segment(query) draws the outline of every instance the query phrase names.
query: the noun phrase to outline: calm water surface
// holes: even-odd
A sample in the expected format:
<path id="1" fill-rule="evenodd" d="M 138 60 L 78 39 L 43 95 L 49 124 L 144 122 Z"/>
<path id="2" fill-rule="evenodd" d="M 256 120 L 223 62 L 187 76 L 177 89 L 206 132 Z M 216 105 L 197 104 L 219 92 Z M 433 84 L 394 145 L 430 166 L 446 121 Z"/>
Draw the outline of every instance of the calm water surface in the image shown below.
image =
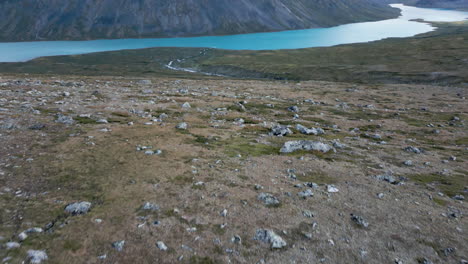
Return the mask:
<path id="1" fill-rule="evenodd" d="M 0 43 L 0 62 L 16 62 L 27 61 L 38 57 L 49 56 L 83 54 L 97 52 L 130 49 L 138 49 L 154 47 L 204 47 L 237 50 L 264 50 L 293 49 L 332 46 L 342 44 L 357 43 L 374 41 L 392 37 L 409 37 L 434 30 L 429 24 L 411 21 L 413 19 L 422 19 L 428 21 L 446 22 L 459 21 L 468 19 L 468 12 L 439 9 L 429 9 L 412 7 L 399 4 L 391 5 L 402 10 L 402 14 L 399 18 L 380 21 L 348 24 L 329 28 L 322 28 L 265 33 L 244 34 L 238 35 L 178 38 L 142 39 L 125 39 L 82 41 L 44 41 L 30 42 Z"/>

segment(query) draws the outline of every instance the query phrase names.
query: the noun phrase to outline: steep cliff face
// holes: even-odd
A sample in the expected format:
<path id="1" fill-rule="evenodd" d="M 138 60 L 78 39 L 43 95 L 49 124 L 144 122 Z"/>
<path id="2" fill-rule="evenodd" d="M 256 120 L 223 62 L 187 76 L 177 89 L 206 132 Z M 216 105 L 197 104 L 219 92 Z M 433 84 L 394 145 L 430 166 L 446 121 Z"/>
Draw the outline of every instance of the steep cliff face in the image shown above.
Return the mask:
<path id="1" fill-rule="evenodd" d="M 372 0 L 0 0 L 0 41 L 54 40 L 63 39 L 129 38 L 152 37 L 164 37 L 229 34 L 332 26 L 346 23 L 384 19 L 398 16 L 399 11 Z"/>

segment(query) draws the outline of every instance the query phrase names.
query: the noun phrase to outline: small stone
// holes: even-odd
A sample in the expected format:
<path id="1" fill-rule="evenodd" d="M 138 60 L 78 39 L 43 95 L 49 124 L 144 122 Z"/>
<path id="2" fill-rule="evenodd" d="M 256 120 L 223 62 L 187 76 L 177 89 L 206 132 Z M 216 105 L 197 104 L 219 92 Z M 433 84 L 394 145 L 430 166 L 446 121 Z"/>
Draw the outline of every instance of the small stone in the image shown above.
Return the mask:
<path id="1" fill-rule="evenodd" d="M 459 194 L 454 196 L 453 195 L 452 199 L 462 201 L 466 198 L 462 195 Z"/>
<path id="2" fill-rule="evenodd" d="M 300 111 L 298 107 L 296 106 L 291 106 L 286 109 L 291 112 L 298 113 Z"/>
<path id="3" fill-rule="evenodd" d="M 380 199 L 383 199 L 384 198 L 384 194 L 382 193 L 380 193 L 376 196 Z"/>
<path id="4" fill-rule="evenodd" d="M 343 149 L 347 147 L 347 146 L 339 141 L 339 139 L 336 139 L 335 141 L 334 139 L 332 143 L 334 148 L 339 149 Z"/>
<path id="5" fill-rule="evenodd" d="M 137 83 L 141 85 L 151 85 L 152 83 L 152 81 L 150 80 L 139 80 Z"/>
<path id="6" fill-rule="evenodd" d="M 188 102 L 184 102 L 186 103 L 183 103 L 181 107 L 187 109 L 191 108 L 191 106 Z"/>
<path id="7" fill-rule="evenodd" d="M 222 217 L 227 217 L 228 212 L 227 209 L 225 209 L 221 211 L 220 214 Z"/>
<path id="8" fill-rule="evenodd" d="M 390 174 L 392 173 L 386 173 L 388 174 L 380 175 L 375 176 L 376 179 L 383 181 L 385 181 L 391 184 L 396 185 L 400 184 L 400 180 L 399 182 L 395 177 Z"/>
<path id="9" fill-rule="evenodd" d="M 409 146 L 404 149 L 407 152 L 411 152 L 416 154 L 420 154 L 423 153 L 423 150 L 419 148 L 411 146 Z"/>
<path id="10" fill-rule="evenodd" d="M 447 257 L 455 252 L 457 250 L 454 248 L 450 247 L 448 248 L 444 248 L 446 249 L 442 250 L 442 253 L 445 254 L 443 255 Z"/>
<path id="11" fill-rule="evenodd" d="M 418 263 L 421 264 L 433 264 L 433 262 L 426 258 L 420 258 L 419 260 L 418 258 Z"/>
<path id="12" fill-rule="evenodd" d="M 6 249 L 8 250 L 15 249 L 20 247 L 20 244 L 17 242 L 7 242 L 5 245 Z"/>
<path id="13" fill-rule="evenodd" d="M 258 229 L 255 234 L 254 239 L 255 240 L 261 241 L 265 243 L 269 243 L 272 249 L 279 249 L 284 247 L 288 245 L 287 244 L 286 241 L 272 230 L 266 229 Z"/>
<path id="14" fill-rule="evenodd" d="M 157 246 L 160 250 L 165 251 L 169 250 L 168 249 L 168 248 L 165 244 L 164 242 L 160 241 L 157 242 Z"/>
<path id="15" fill-rule="evenodd" d="M 231 242 L 237 244 L 242 244 L 242 240 L 240 236 L 236 235 L 231 238 Z"/>
<path id="16" fill-rule="evenodd" d="M 314 213 L 308 210 L 303 210 L 305 211 L 302 211 L 303 216 L 309 218 L 310 218 L 314 217 Z"/>
<path id="17" fill-rule="evenodd" d="M 34 264 L 39 264 L 43 261 L 44 261 L 48 259 L 48 257 L 45 251 L 41 250 L 28 250 L 27 255 L 28 253 L 28 257 L 29 263 Z"/>
<path id="18" fill-rule="evenodd" d="M 279 199 L 272 195 L 268 193 L 260 193 L 257 197 L 258 200 L 262 201 L 265 205 L 270 206 L 278 206 L 280 203 Z"/>
<path id="19" fill-rule="evenodd" d="M 73 215 L 85 214 L 89 212 L 90 209 L 92 204 L 90 202 L 82 201 L 84 202 L 79 202 L 70 204 L 65 207 L 65 212 L 70 214 Z"/>
<path id="20" fill-rule="evenodd" d="M 119 252 L 123 250 L 125 244 L 125 240 L 120 240 L 122 241 L 117 241 L 113 243 L 112 242 L 112 247 L 118 251 L 119 251 Z"/>
<path id="21" fill-rule="evenodd" d="M 262 185 L 257 184 L 254 186 L 255 190 L 260 190 L 264 188 Z"/>
<path id="22" fill-rule="evenodd" d="M 160 209 L 159 205 L 148 202 L 145 202 L 141 208 L 142 210 L 149 211 L 159 211 Z"/>
<path id="23" fill-rule="evenodd" d="M 308 135 L 320 135 L 325 134 L 325 131 L 323 129 L 319 128 L 310 128 L 310 129 L 300 124 L 298 124 L 297 123 L 296 128 L 300 133 Z"/>
<path id="24" fill-rule="evenodd" d="M 321 142 L 304 140 L 301 140 L 297 141 L 291 141 L 285 142 L 283 146 L 280 150 L 281 153 L 289 153 L 300 150 L 313 151 L 319 151 L 325 153 L 329 152 L 330 151 L 336 151 L 334 148 L 327 144 Z"/>
<path id="25" fill-rule="evenodd" d="M 358 226 L 366 228 L 370 225 L 369 224 L 363 217 L 357 215 L 351 214 L 351 220 L 357 224 Z"/>
<path id="26" fill-rule="evenodd" d="M 28 234 L 27 236 L 26 232 L 21 232 L 18 236 L 19 241 L 23 241 L 27 239 L 28 238 Z"/>
<path id="27" fill-rule="evenodd" d="M 408 160 L 404 162 L 404 165 L 409 166 L 413 166 L 413 162 L 410 160 Z"/>
<path id="28" fill-rule="evenodd" d="M 332 193 L 340 192 L 338 191 L 340 190 L 333 185 L 327 185 L 327 192 Z"/>
<path id="29" fill-rule="evenodd" d="M 308 197 L 312 197 L 314 195 L 311 189 L 307 189 L 307 190 L 299 192 L 298 195 L 300 197 L 304 199 L 306 199 Z"/>
<path id="30" fill-rule="evenodd" d="M 176 128 L 182 130 L 187 130 L 188 126 L 189 125 L 185 122 L 180 122 L 182 123 L 177 124 Z"/>
<path id="31" fill-rule="evenodd" d="M 313 234 L 311 233 L 302 233 L 304 237 L 310 240 L 313 239 Z"/>
<path id="32" fill-rule="evenodd" d="M 58 113 L 57 118 L 55 122 L 69 125 L 73 124 L 75 122 L 73 118 L 69 116 L 61 115 L 63 114 L 59 114 Z"/>
<path id="33" fill-rule="evenodd" d="M 271 130 L 270 135 L 277 136 L 285 136 L 293 134 L 293 133 L 287 126 L 277 125 L 271 128 Z"/>
<path id="34" fill-rule="evenodd" d="M 36 124 L 31 126 L 30 125 L 29 129 L 34 130 L 41 130 L 45 128 L 47 126 L 43 124 Z"/>
<path id="35" fill-rule="evenodd" d="M 102 124 L 106 124 L 109 123 L 107 119 L 100 119 L 95 122 Z"/>

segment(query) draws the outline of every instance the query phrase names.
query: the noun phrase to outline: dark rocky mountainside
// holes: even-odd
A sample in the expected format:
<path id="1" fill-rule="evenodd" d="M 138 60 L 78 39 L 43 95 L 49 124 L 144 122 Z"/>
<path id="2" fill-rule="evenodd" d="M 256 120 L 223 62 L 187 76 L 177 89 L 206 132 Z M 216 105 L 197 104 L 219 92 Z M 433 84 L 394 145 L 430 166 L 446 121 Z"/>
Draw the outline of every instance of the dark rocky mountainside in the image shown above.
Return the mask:
<path id="1" fill-rule="evenodd" d="M 403 3 L 407 5 L 422 7 L 431 8 L 451 8 L 464 9 L 468 9 L 468 0 L 402 0 L 398 1 L 390 0 L 386 0 L 382 1 L 379 2 L 393 3 L 398 2 L 399 2 Z"/>
<path id="2" fill-rule="evenodd" d="M 426 7 L 431 7 L 450 8 L 468 8 L 468 1 L 466 0 L 419 0 L 416 4 L 417 6 Z"/>
<path id="3" fill-rule="evenodd" d="M 230 34 L 333 26 L 346 23 L 384 19 L 397 16 L 400 12 L 374 0 L 212 0 L 108 0 L 0 0 L 0 41 L 17 41 L 40 40 L 118 38 L 163 37 Z"/>

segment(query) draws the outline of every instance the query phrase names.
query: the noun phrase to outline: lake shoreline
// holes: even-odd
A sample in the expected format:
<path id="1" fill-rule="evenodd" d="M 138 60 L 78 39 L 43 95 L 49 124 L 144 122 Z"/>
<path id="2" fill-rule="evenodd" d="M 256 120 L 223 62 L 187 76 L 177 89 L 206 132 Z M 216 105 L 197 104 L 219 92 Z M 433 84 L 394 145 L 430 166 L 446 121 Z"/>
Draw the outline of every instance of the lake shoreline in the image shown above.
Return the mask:
<path id="1" fill-rule="evenodd" d="M 98 52 L 140 49 L 159 47 L 176 47 L 211 48 L 227 50 L 282 50 L 318 47 L 328 47 L 342 44 L 363 43 L 387 38 L 402 37 L 410 37 L 433 30 L 431 24 L 411 21 L 418 18 L 428 20 L 433 17 L 443 21 L 449 21 L 468 17 L 468 13 L 416 8 L 400 5 L 391 5 L 403 9 L 402 17 L 395 19 L 342 25 L 337 27 L 286 31 L 270 33 L 258 33 L 224 36 L 208 36 L 192 38 L 139 39 L 100 40 L 86 41 L 64 41 L 0 43 L 0 62 L 23 62 L 39 57 L 86 54 Z"/>

